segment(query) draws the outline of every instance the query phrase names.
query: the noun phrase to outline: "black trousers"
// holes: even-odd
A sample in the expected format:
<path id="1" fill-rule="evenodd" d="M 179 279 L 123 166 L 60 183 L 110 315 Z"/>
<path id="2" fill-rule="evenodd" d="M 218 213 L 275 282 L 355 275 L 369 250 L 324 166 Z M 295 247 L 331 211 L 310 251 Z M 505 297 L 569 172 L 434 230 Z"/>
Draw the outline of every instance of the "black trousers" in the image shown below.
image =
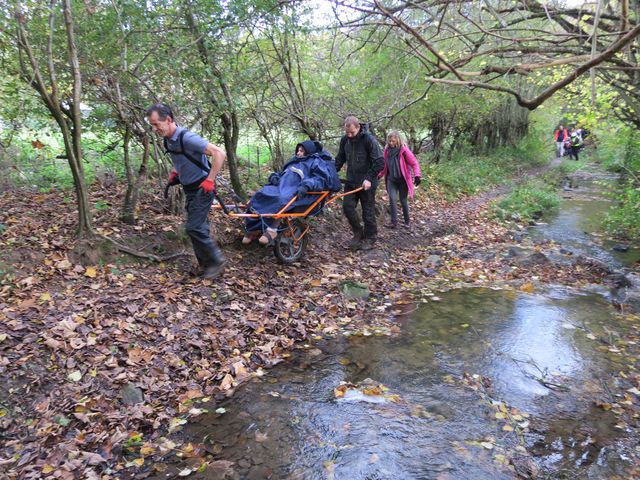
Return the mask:
<path id="1" fill-rule="evenodd" d="M 369 190 L 363 190 L 343 197 L 343 210 L 345 215 L 348 220 L 354 234 L 358 233 L 362 233 L 364 238 L 376 239 L 377 235 L 377 228 L 375 212 L 375 195 L 377 186 L 376 182 Z M 364 223 L 364 229 L 356 209 L 358 202 L 360 202 L 362 209 L 362 219 Z M 353 190 L 361 186 L 347 183 L 345 186 L 345 192 Z"/>
<path id="2" fill-rule="evenodd" d="M 399 199 L 402 208 L 405 225 L 410 223 L 408 199 L 408 187 L 405 178 L 393 179 L 389 178 L 387 181 L 387 189 L 390 201 L 391 224 L 397 224 L 397 203 Z"/>
<path id="3" fill-rule="evenodd" d="M 570 149 L 570 158 L 574 158 L 577 161 L 579 161 L 579 153 L 580 147 L 578 146 L 571 146 Z"/>
<path id="4" fill-rule="evenodd" d="M 194 252 L 200 266 L 204 268 L 216 265 L 225 260 L 219 248 L 212 238 L 210 232 L 208 219 L 208 215 L 214 199 L 214 192 L 208 193 L 199 188 L 195 190 L 184 190 L 186 198 L 186 202 L 185 206 L 187 213 L 186 231 L 192 242 Z"/>

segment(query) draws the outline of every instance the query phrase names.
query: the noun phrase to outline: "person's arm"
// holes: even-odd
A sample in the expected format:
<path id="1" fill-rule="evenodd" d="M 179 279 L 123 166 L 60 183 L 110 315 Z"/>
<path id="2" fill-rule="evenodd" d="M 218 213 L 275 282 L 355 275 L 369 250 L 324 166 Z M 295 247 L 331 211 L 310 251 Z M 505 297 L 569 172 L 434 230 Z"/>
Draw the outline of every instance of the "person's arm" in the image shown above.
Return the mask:
<path id="1" fill-rule="evenodd" d="M 379 174 L 384 169 L 384 158 L 382 150 L 379 144 L 372 135 L 368 135 L 366 141 L 369 142 L 369 153 L 371 165 L 366 175 L 362 187 L 363 185 L 364 190 L 371 188 L 372 183 L 377 179 Z"/>
<path id="2" fill-rule="evenodd" d="M 338 153 L 335 159 L 335 161 L 336 171 L 340 171 L 346 160 L 345 145 L 346 142 L 343 137 L 340 142 L 339 147 Z"/>
<path id="3" fill-rule="evenodd" d="M 221 148 L 209 142 L 204 153 L 212 159 L 211 164 L 212 164 L 211 169 L 209 173 L 207 178 L 213 180 L 220 171 L 223 165 L 226 158 L 226 152 Z"/>
<path id="4" fill-rule="evenodd" d="M 411 150 L 407 147 L 404 148 L 406 162 L 408 163 L 413 173 L 413 177 L 421 177 L 421 173 L 419 163 L 417 159 Z"/>

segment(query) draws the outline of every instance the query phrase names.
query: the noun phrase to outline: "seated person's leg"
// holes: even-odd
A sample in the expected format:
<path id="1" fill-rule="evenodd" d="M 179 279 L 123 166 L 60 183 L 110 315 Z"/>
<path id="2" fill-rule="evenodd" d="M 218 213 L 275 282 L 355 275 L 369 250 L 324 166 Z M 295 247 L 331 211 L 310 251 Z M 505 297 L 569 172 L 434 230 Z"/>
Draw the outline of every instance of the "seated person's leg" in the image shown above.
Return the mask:
<path id="1" fill-rule="evenodd" d="M 278 230 L 277 231 L 280 221 L 281 220 L 271 220 L 269 226 L 265 230 L 261 237 L 258 240 L 261 245 L 266 245 L 276 238 Z"/>

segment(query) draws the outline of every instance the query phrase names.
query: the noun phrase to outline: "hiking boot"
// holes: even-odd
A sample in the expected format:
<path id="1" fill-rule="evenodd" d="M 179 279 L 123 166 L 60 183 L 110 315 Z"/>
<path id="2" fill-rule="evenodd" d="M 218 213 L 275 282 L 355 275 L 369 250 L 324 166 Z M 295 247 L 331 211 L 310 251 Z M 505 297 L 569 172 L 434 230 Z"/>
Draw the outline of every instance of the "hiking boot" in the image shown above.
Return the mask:
<path id="1" fill-rule="evenodd" d="M 359 250 L 361 247 L 363 232 L 361 231 L 355 231 L 353 237 L 350 241 L 348 245 L 348 248 L 353 251 Z"/>
<path id="2" fill-rule="evenodd" d="M 392 229 L 396 229 L 397 227 L 397 223 L 393 222 L 388 224 L 387 225 L 386 223 L 385 228 Z"/>
<path id="3" fill-rule="evenodd" d="M 361 249 L 364 250 L 371 250 L 375 248 L 376 240 L 376 238 L 367 238 L 362 241 L 361 245 Z"/>
<path id="4" fill-rule="evenodd" d="M 215 279 L 221 274 L 225 267 L 226 263 L 226 259 L 221 259 L 218 263 L 212 265 L 205 268 L 202 274 L 202 278 L 207 279 Z"/>

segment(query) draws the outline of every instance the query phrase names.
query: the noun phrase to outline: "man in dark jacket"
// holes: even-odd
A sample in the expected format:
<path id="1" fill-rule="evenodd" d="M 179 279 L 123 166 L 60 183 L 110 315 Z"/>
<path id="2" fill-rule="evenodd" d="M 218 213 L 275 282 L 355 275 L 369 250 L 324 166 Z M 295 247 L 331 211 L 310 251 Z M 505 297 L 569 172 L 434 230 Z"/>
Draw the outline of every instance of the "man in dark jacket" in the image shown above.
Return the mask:
<path id="1" fill-rule="evenodd" d="M 353 237 L 349 244 L 349 248 L 353 250 L 373 248 L 377 237 L 377 229 L 375 211 L 375 194 L 378 183 L 378 174 L 382 171 L 384 164 L 383 152 L 378 142 L 354 116 L 350 116 L 345 119 L 344 124 L 345 135 L 341 139 L 338 153 L 336 157 L 336 168 L 338 172 L 346 162 L 347 166 L 347 177 L 345 187 L 345 192 L 363 187 L 362 191 L 345 196 L 343 202 L 343 211 L 349 222 L 353 232 Z M 363 228 L 356 210 L 358 200 L 361 205 L 364 224 Z"/>

